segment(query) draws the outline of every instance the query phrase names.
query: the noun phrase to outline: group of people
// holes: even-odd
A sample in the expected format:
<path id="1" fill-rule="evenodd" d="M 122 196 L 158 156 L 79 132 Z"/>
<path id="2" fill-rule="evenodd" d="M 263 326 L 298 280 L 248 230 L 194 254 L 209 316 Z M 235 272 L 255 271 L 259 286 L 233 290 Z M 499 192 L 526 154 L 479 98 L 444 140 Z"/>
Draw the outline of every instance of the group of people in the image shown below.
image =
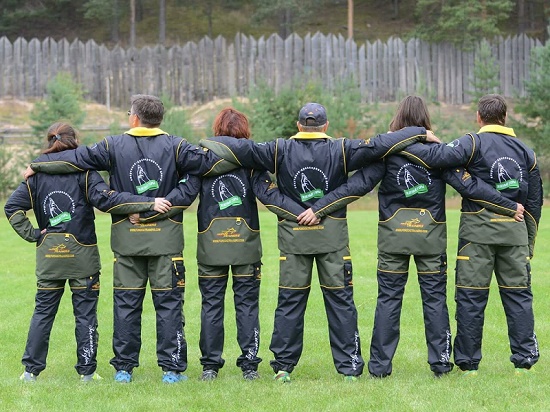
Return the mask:
<path id="1" fill-rule="evenodd" d="M 296 136 L 263 143 L 251 142 L 247 116 L 232 108 L 223 109 L 214 120 L 213 137 L 193 145 L 160 129 L 165 107 L 156 96 L 134 95 L 128 112 L 130 129 L 121 135 L 107 137 L 93 146 L 79 146 L 73 127 L 63 123 L 53 124 L 47 135 L 48 149 L 30 164 L 23 181 L 4 206 L 10 224 L 23 239 L 36 243 L 37 295 L 23 361 L 25 370 L 20 379 L 31 382 L 45 369 L 49 336 L 67 278 L 73 295 L 77 349 L 77 370 L 83 382 L 97 379 L 97 305 L 100 273 L 92 206 L 112 214 L 111 246 L 115 257 L 113 272 L 113 365 L 117 382 L 130 383 L 139 364 L 142 306 L 148 281 L 156 313 L 158 362 L 165 384 L 186 380 L 187 356 L 183 312 L 185 280 L 183 249 L 182 213 L 199 194 L 197 252 L 199 289 L 202 297 L 200 343 L 203 381 L 215 380 L 224 364 L 224 299 L 231 269 L 240 356 L 236 362 L 246 380 L 258 379 L 260 334 L 259 307 L 262 250 L 256 198 L 278 217 L 278 244 L 280 252 L 279 293 L 270 348 L 275 381 L 288 382 L 302 354 L 305 314 L 315 261 L 327 314 L 330 344 L 335 368 L 348 382 L 357 380 L 364 368 L 353 289 L 353 274 L 346 217 L 346 205 L 379 186 L 378 267 L 378 295 L 367 373 L 379 379 L 390 375 L 399 337 L 399 320 L 411 254 L 415 259 L 421 290 L 429 365 L 436 378 L 453 370 L 451 332 L 446 299 L 447 270 L 445 208 L 445 185 L 449 182 L 463 197 L 456 271 L 457 333 L 454 342 L 454 362 L 465 376 L 475 376 L 481 359 L 481 336 L 491 277 L 494 270 L 508 324 L 512 362 L 518 373 L 527 373 L 539 358 L 532 305 L 530 265 L 542 204 L 542 187 L 534 153 L 505 126 L 507 105 L 499 94 L 481 98 L 476 116 L 481 129 L 445 145 L 432 132 L 427 106 L 421 98 L 409 95 L 401 102 L 388 132 L 369 139 L 335 139 L 326 134 L 329 124 L 324 106 L 309 102 L 299 111 Z M 24 213 L 33 208 L 39 225 L 36 230 Z M 109 188 L 97 174 L 97 170 L 109 171 Z"/>

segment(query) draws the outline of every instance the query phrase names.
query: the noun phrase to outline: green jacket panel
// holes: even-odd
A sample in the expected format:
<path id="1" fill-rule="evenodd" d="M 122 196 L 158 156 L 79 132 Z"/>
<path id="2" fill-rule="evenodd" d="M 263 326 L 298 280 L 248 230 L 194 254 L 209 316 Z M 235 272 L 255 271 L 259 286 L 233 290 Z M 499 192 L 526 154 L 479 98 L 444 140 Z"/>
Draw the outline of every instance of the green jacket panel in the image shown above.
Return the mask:
<path id="1" fill-rule="evenodd" d="M 278 243 L 280 251 L 287 254 L 317 254 L 333 252 L 341 249 L 349 244 L 348 228 L 346 219 L 337 219 L 329 216 L 322 219 L 320 225 L 310 226 L 301 226 L 294 222 L 286 220 L 279 221 L 278 228 Z"/>
<path id="2" fill-rule="evenodd" d="M 181 254 L 184 246 L 183 231 L 183 227 L 182 223 L 169 219 L 149 223 L 132 225 L 128 219 L 112 224 L 111 231 L 111 247 L 114 252 L 124 256 L 148 256 L 171 255 Z"/>
<path id="3" fill-rule="evenodd" d="M 512 218 L 496 214 L 483 209 L 479 212 L 462 212 L 459 227 L 459 238 L 470 242 L 482 244 L 490 244 L 506 246 L 513 246 L 528 245 L 528 240 L 527 227 L 525 222 L 517 222 Z"/>

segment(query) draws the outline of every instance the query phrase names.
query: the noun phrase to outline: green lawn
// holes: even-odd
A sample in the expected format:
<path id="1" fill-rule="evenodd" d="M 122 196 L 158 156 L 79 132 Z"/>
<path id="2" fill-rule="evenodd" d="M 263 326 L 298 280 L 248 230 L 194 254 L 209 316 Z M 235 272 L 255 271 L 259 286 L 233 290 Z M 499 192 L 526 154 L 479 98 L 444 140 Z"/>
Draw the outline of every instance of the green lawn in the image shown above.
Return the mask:
<path id="1" fill-rule="evenodd" d="M 506 325 L 497 290 L 494 286 L 487 310 L 484 340 L 484 356 L 477 379 L 463 379 L 456 373 L 439 380 L 433 379 L 426 361 L 421 305 L 415 271 L 413 267 L 405 296 L 401 324 L 401 341 L 395 358 L 393 376 L 383 380 L 372 380 L 365 377 L 356 383 L 345 383 L 335 371 L 330 353 L 326 319 L 317 280 L 311 293 L 306 322 L 304 353 L 289 385 L 276 384 L 271 378 L 269 344 L 277 293 L 278 253 L 276 239 L 276 218 L 264 211 L 261 215 L 264 249 L 261 303 L 261 380 L 253 382 L 243 382 L 239 369 L 234 366 L 238 354 L 232 297 L 228 290 L 226 305 L 226 365 L 215 382 L 207 383 L 198 380 L 201 371 L 198 345 L 200 304 L 195 259 L 196 215 L 189 210 L 185 220 L 187 283 L 185 307 L 190 380 L 176 385 L 161 384 L 161 370 L 156 366 L 154 314 L 150 297 L 146 299 L 143 318 L 143 344 L 139 368 L 134 371 L 134 382 L 128 385 L 115 384 L 112 379 L 114 371 L 110 365 L 112 325 L 112 255 L 109 248 L 109 217 L 103 214 L 97 215 L 97 229 L 103 262 L 102 283 L 99 312 L 99 373 L 106 379 L 86 385 L 80 383 L 73 367 L 76 361 L 72 312 L 69 296 L 64 297 L 51 337 L 48 365 L 36 384 L 24 384 L 17 380 L 23 369 L 20 362 L 33 309 L 35 289 L 34 264 L 34 247 L 20 239 L 12 230 L 3 215 L 0 219 L 0 249 L 4 268 L 0 273 L 0 411 L 145 411 L 200 410 L 257 411 L 348 411 L 413 411 L 468 410 L 499 411 L 550 410 L 549 402 L 550 368 L 545 348 L 550 339 L 550 323 L 547 316 L 550 311 L 550 281 L 547 258 L 550 254 L 550 220 L 542 220 L 532 267 L 535 302 L 536 330 L 542 355 L 534 377 L 515 377 L 510 361 Z M 376 211 L 354 211 L 349 212 L 356 303 L 358 307 L 363 356 L 367 360 L 376 298 Z M 448 211 L 449 253 L 449 310 L 454 315 L 453 286 L 458 210 Z"/>

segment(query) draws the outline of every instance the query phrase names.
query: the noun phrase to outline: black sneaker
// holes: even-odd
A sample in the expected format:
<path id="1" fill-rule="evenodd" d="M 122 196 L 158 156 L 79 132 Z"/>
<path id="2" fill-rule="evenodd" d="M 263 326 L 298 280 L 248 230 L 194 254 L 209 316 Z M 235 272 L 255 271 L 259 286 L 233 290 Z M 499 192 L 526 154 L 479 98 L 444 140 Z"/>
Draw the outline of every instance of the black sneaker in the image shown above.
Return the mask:
<path id="1" fill-rule="evenodd" d="M 205 381 L 212 381 L 216 379 L 218 375 L 218 372 L 215 370 L 209 369 L 205 369 L 207 370 L 203 370 L 200 380 Z"/>
<path id="2" fill-rule="evenodd" d="M 246 380 L 250 381 L 255 380 L 260 378 L 260 377 L 259 373 L 255 370 L 244 370 L 243 373 L 243 378 Z"/>

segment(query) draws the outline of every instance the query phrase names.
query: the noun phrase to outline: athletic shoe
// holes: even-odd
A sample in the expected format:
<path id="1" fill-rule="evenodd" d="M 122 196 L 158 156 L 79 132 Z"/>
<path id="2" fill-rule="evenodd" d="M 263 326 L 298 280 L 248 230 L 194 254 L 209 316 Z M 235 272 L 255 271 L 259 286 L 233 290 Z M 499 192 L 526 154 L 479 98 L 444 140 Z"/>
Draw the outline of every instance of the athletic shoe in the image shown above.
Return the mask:
<path id="1" fill-rule="evenodd" d="M 535 372 L 533 367 L 532 367 L 528 369 L 526 368 L 515 368 L 515 375 L 518 376 L 533 376 Z"/>
<path id="2" fill-rule="evenodd" d="M 474 378 L 478 376 L 478 371 L 476 370 L 459 370 L 463 378 Z"/>
<path id="3" fill-rule="evenodd" d="M 27 372 L 26 371 L 20 376 L 20 380 L 24 382 L 35 383 L 37 379 L 37 375 L 31 374 L 33 373 Z"/>
<path id="4" fill-rule="evenodd" d="M 215 370 L 209 369 L 205 369 L 207 370 L 203 370 L 200 380 L 203 381 L 212 381 L 216 379 L 218 375 L 218 372 Z"/>
<path id="5" fill-rule="evenodd" d="M 121 370 L 117 371 L 114 378 L 115 382 L 122 383 L 130 383 L 132 380 L 132 374 L 129 372 L 124 370 Z"/>
<path id="6" fill-rule="evenodd" d="M 163 373 L 162 383 L 172 384 L 187 380 L 188 378 L 187 376 L 178 372 L 172 371 L 168 371 Z"/>
<path id="7" fill-rule="evenodd" d="M 286 371 L 280 371 L 275 374 L 274 379 L 275 380 L 282 383 L 290 383 L 291 381 L 290 373 Z"/>
<path id="8" fill-rule="evenodd" d="M 90 382 L 104 379 L 96 372 L 94 372 L 94 373 L 86 375 L 80 375 L 80 381 L 83 382 Z"/>
<path id="9" fill-rule="evenodd" d="M 259 373 L 255 370 L 244 370 L 243 373 L 243 378 L 246 380 L 250 381 L 259 379 L 260 377 Z"/>
<path id="10" fill-rule="evenodd" d="M 357 382 L 359 380 L 358 376 L 351 375 L 348 375 L 344 376 L 344 381 L 347 382 Z"/>
<path id="11" fill-rule="evenodd" d="M 449 375 L 450 371 L 446 371 L 444 372 L 433 372 L 434 378 L 439 379 L 443 378 Z"/>

